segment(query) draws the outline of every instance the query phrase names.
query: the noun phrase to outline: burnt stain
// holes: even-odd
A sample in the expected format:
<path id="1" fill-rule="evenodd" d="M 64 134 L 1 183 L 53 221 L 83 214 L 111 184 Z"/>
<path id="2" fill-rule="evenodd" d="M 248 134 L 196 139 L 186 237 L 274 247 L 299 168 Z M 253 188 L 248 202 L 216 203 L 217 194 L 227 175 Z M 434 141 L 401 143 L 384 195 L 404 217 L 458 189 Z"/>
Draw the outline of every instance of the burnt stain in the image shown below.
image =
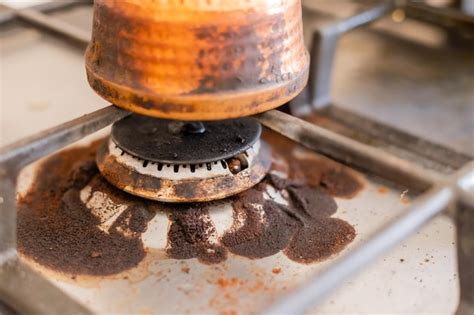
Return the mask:
<path id="1" fill-rule="evenodd" d="M 213 25 L 209 25 L 205 27 L 201 27 L 196 30 L 195 33 L 196 38 L 206 41 L 212 38 L 215 39 L 216 39 L 216 35 L 218 32 L 218 30 L 217 26 Z"/>
<path id="2" fill-rule="evenodd" d="M 91 85 L 92 89 L 95 90 L 98 94 L 107 99 L 120 99 L 123 97 L 115 90 L 110 88 L 101 81 L 92 77 L 89 73 L 87 73 L 87 77 L 90 85 Z"/>
<path id="3" fill-rule="evenodd" d="M 208 194 L 211 191 L 219 192 L 226 191 L 234 186 L 239 185 L 239 182 L 233 177 L 222 176 L 217 178 L 207 179 L 201 182 L 192 181 L 188 181 L 184 180 L 179 182 L 174 185 L 175 196 L 184 200 L 195 200 L 201 198 L 201 196 Z M 255 175 L 256 177 L 260 177 L 260 175 Z M 251 179 L 255 180 L 254 178 Z"/>
<path id="4" fill-rule="evenodd" d="M 155 102 L 152 101 L 143 97 L 135 96 L 133 96 L 131 100 L 133 103 L 137 105 L 146 109 L 151 109 L 155 107 L 156 106 Z M 166 107 L 162 107 L 161 109 L 162 111 L 166 112 Z"/>
<path id="5" fill-rule="evenodd" d="M 301 6 L 299 2 L 282 2 L 261 10 L 250 10 L 243 7 L 230 12 L 198 11 L 188 12 L 184 19 L 171 20 L 151 14 L 163 5 L 155 1 L 151 7 L 137 3 L 133 5 L 124 1 L 96 0 L 94 6 L 92 37 L 86 55 L 88 79 L 93 89 L 104 98 L 118 106 L 136 112 L 159 117 L 210 120 L 238 117 L 263 111 L 287 101 L 303 88 L 307 79 L 309 60 L 303 41 L 301 22 Z M 250 105 L 254 99 L 259 103 Z"/>
<path id="6" fill-rule="evenodd" d="M 229 177 L 225 177 L 217 183 L 216 187 L 218 187 L 215 189 L 221 190 L 225 190 L 235 185 L 235 182 Z M 258 172 L 254 173 L 255 178 L 256 177 L 258 177 L 263 173 L 264 175 L 264 172 Z M 258 174 L 260 175 L 257 175 Z"/>
<path id="7" fill-rule="evenodd" d="M 197 182 L 193 181 L 181 181 L 174 186 L 175 195 L 182 198 L 187 199 L 194 199 L 195 197 L 200 195 L 200 191 L 199 191 Z"/>
<path id="8" fill-rule="evenodd" d="M 158 178 L 148 175 L 139 173 L 131 169 L 116 161 L 115 157 L 108 154 L 108 147 L 106 142 L 99 149 L 97 156 L 97 163 L 104 166 L 101 171 L 105 178 L 112 182 L 119 188 L 124 189 L 129 186 L 133 186 L 136 189 L 143 189 L 153 191 L 157 191 L 161 189 L 162 185 L 162 181 Z"/>
<path id="9" fill-rule="evenodd" d="M 87 60 L 93 71 L 103 78 L 138 89 L 147 89 L 140 83 L 142 77 L 141 73 L 136 71 L 128 71 L 131 69 L 136 69 L 136 61 L 127 54 L 134 44 L 133 40 L 124 35 L 125 32 L 133 33 L 142 29 L 146 26 L 136 20 L 129 18 L 122 12 L 97 2 L 94 6 L 94 12 L 92 32 L 92 41 L 87 53 Z"/>
<path id="10" fill-rule="evenodd" d="M 159 194 L 168 189 L 174 189 L 174 200 L 183 201 L 201 201 L 209 195 L 230 195 L 233 190 L 239 187 L 248 187 L 250 183 L 258 183 L 265 175 L 270 166 L 271 160 L 268 151 L 257 159 L 255 161 L 255 165 L 252 172 L 244 176 L 241 174 L 234 176 L 221 176 L 199 180 L 184 180 L 174 181 L 143 174 L 136 171 L 117 161 L 115 156 L 109 154 L 107 142 L 99 148 L 96 160 L 102 174 L 110 183 L 119 188 L 127 191 L 133 194 L 151 196 L 152 200 L 155 195 Z M 198 167 L 205 167 L 203 164 Z"/>

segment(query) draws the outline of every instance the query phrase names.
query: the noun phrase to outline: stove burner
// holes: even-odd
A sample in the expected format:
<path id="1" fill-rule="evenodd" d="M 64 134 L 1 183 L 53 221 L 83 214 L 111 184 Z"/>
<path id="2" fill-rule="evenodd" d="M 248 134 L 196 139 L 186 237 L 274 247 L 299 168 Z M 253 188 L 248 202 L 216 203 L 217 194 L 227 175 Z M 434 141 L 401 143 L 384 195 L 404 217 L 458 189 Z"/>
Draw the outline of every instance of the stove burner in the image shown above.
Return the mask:
<path id="1" fill-rule="evenodd" d="M 159 162 L 165 164 L 187 164 L 206 163 L 228 159 L 243 152 L 256 142 L 260 136 L 261 130 L 260 124 L 254 118 L 243 118 L 228 120 L 197 123 L 187 123 L 142 116 L 134 114 L 114 124 L 112 128 L 111 136 L 114 142 L 124 151 L 134 156 L 150 162 Z"/>
<path id="2" fill-rule="evenodd" d="M 110 138 L 97 152 L 97 163 L 100 171 L 110 183 L 127 192 L 149 199 L 167 202 L 197 202 L 221 199 L 248 189 L 261 181 L 270 168 L 271 156 L 269 146 L 260 139 L 261 127 L 253 118 L 242 118 L 231 120 L 190 124 L 133 115 L 114 124 Z"/>

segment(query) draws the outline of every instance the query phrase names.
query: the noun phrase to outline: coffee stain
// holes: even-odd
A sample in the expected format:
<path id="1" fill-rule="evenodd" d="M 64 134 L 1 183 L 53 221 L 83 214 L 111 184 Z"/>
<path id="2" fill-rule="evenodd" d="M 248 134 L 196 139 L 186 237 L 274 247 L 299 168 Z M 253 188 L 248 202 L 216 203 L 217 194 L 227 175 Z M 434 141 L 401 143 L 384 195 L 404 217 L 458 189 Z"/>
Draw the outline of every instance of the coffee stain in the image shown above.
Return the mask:
<path id="1" fill-rule="evenodd" d="M 164 206 L 169 213 L 169 217 L 171 224 L 168 233 L 168 240 L 167 253 L 170 258 L 179 259 L 184 259 L 197 258 L 202 262 L 210 264 L 222 262 L 227 258 L 227 250 L 221 245 L 211 241 L 212 236 L 217 237 L 215 228 L 210 218 L 208 211 L 209 203 L 195 203 L 191 204 L 169 204 Z"/>
<path id="2" fill-rule="evenodd" d="M 17 229 L 18 249 L 21 254 L 48 268 L 71 274 L 102 275 L 114 274 L 136 266 L 146 255 L 140 236 L 146 228 L 146 224 L 153 216 L 147 208 L 148 201 L 131 196 L 111 187 L 99 174 L 95 164 L 95 153 L 101 140 L 87 147 L 72 148 L 53 155 L 44 161 L 38 171 L 33 185 L 27 193 L 18 200 L 18 225 Z M 124 210 L 106 232 L 100 228 L 100 218 L 94 216 L 80 199 L 80 190 L 90 183 L 92 192 L 100 191 L 128 206 Z"/>
<path id="3" fill-rule="evenodd" d="M 233 202 L 233 212 L 234 222 L 233 227 L 222 236 L 221 242 L 232 253 L 254 259 L 274 255 L 287 246 L 293 231 L 296 227 L 297 222 L 291 219 L 281 206 L 274 202 L 264 199 L 263 192 L 255 188 L 251 188 L 237 196 Z M 244 222 L 242 226 L 238 227 L 241 223 L 242 218 Z"/>
<path id="4" fill-rule="evenodd" d="M 318 161 L 304 156 L 298 159 L 294 154 L 294 150 L 301 149 L 296 143 L 274 133 L 266 132 L 263 138 L 272 145 L 274 159 L 277 163 L 277 168 L 273 167 L 265 179 L 258 185 L 234 197 L 233 204 L 233 212 L 234 222 L 232 228 L 222 236 L 221 241 L 232 253 L 252 259 L 267 257 L 282 251 L 291 260 L 301 263 L 310 263 L 326 259 L 338 253 L 354 239 L 356 235 L 355 229 L 348 223 L 340 219 L 330 217 L 337 212 L 337 204 L 334 197 L 352 198 L 363 188 L 363 180 L 351 170 L 335 162 L 322 158 Z M 287 200 L 287 205 L 280 204 L 264 196 L 267 185 L 272 187 Z M 272 173 L 276 169 L 289 178 L 285 178 Z"/>
<path id="5" fill-rule="evenodd" d="M 330 217 L 338 210 L 334 197 L 353 198 L 363 187 L 363 178 L 350 169 L 316 154 L 297 156 L 293 151 L 302 149 L 297 144 L 279 135 L 265 131 L 263 138 L 272 145 L 274 163 L 270 174 L 258 185 L 238 195 L 222 201 L 206 203 L 168 204 L 143 199 L 126 193 L 109 184 L 100 174 L 95 164 L 95 153 L 103 140 L 99 140 L 86 147 L 78 147 L 65 150 L 48 157 L 38 168 L 34 182 L 24 196 L 20 196 L 18 202 L 18 249 L 22 256 L 45 268 L 73 275 L 75 281 L 77 276 L 104 276 L 117 275 L 132 268 L 137 269 L 147 255 L 141 236 L 146 231 L 148 222 L 159 212 L 166 213 L 170 221 L 167 248 L 157 256 L 178 259 L 196 258 L 205 264 L 215 264 L 225 261 L 229 252 L 252 259 L 262 258 L 282 252 L 289 258 L 299 263 L 309 263 L 322 260 L 338 253 L 354 239 L 356 233 L 353 227 L 345 221 Z M 219 238 L 209 214 L 209 209 L 218 202 L 232 202 L 234 225 Z M 99 205 L 100 213 L 94 213 L 87 205 L 97 193 L 105 196 L 108 201 Z M 268 194 L 268 187 L 272 187 L 285 199 L 286 204 L 275 202 Z M 81 199 L 81 194 L 86 186 L 90 190 L 86 200 Z M 274 173 L 287 174 L 287 179 Z"/>
<path id="6" fill-rule="evenodd" d="M 320 188 L 314 188 L 280 178 L 276 182 L 286 182 L 284 188 L 288 193 L 288 206 L 282 205 L 270 200 L 265 200 L 263 191 L 257 188 L 270 184 L 268 178 L 256 188 L 250 189 L 239 195 L 233 203 L 234 215 L 234 227 L 225 233 L 221 239 L 221 243 L 227 247 L 232 253 L 252 259 L 261 258 L 273 255 L 281 251 L 291 260 L 302 263 L 310 263 L 323 260 L 339 252 L 355 238 L 356 233 L 354 228 L 348 223 L 342 220 L 329 217 L 337 211 L 337 205 L 332 196 Z M 276 176 L 272 176 L 274 182 Z"/>
<path id="7" fill-rule="evenodd" d="M 289 245 L 285 250 L 287 257 L 295 261 L 303 263 L 310 263 L 326 259 L 339 252 L 355 238 L 356 234 L 355 229 L 348 223 L 340 219 L 329 217 L 337 211 L 337 203 L 326 193 L 321 189 L 305 187 L 299 187 L 295 188 L 290 186 L 288 189 L 292 198 L 293 209 L 304 213 L 302 225 L 294 235 Z"/>
<path id="8" fill-rule="evenodd" d="M 294 182 L 305 184 L 312 187 L 319 187 L 324 190 L 329 194 L 335 197 L 349 199 L 353 198 L 365 187 L 365 180 L 361 174 L 348 167 L 323 156 L 315 154 L 310 151 L 299 144 L 283 136 L 264 128 L 262 133 L 262 137 L 272 148 L 274 157 L 278 156 L 286 162 L 288 177 Z M 281 170 L 282 166 L 278 165 L 276 170 Z"/>

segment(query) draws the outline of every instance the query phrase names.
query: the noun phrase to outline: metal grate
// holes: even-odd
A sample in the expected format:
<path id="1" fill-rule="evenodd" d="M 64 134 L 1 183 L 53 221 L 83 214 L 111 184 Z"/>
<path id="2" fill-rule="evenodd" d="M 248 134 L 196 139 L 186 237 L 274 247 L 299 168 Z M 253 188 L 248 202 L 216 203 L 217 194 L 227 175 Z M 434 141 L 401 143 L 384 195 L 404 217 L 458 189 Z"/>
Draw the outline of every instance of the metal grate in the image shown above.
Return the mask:
<path id="1" fill-rule="evenodd" d="M 355 123 L 361 135 L 360 140 L 366 137 L 401 147 L 412 155 L 410 159 L 402 158 L 390 152 L 307 122 L 293 116 L 275 110 L 256 116 L 263 125 L 311 149 L 322 153 L 334 159 L 410 188 L 420 194 L 409 208 L 397 218 L 385 225 L 362 244 L 350 251 L 316 278 L 310 279 L 296 290 L 265 310 L 264 314 L 302 313 L 318 303 L 342 283 L 420 228 L 434 217 L 444 212 L 453 216 L 457 225 L 458 249 L 461 295 L 458 314 L 469 314 L 474 308 L 473 275 L 474 249 L 460 245 L 474 241 L 474 164 L 472 157 L 454 151 L 377 122 L 372 121 L 333 104 L 330 94 L 330 84 L 332 65 L 339 38 L 348 31 L 376 20 L 395 9 L 391 2 L 380 2 L 365 8 L 351 17 L 335 21 L 317 29 L 314 34 L 311 49 L 311 76 L 307 89 L 288 105 L 288 110 L 295 115 L 310 110 L 316 110 L 331 121 L 341 123 L 348 128 Z M 29 164 L 130 114 L 114 106 L 109 106 L 0 149 L 0 210 L 2 217 L 0 224 L 0 297 L 20 312 L 86 314 L 92 312 L 76 302 L 18 259 L 16 251 L 16 181 L 20 170 Z M 0 26 L 17 19 L 64 39 L 81 49 L 85 49 L 90 35 L 66 23 L 44 13 L 88 2 L 67 2 L 63 1 L 22 10 L 0 11 Z M 408 4 L 407 12 L 425 19 L 440 19 L 418 5 Z M 441 18 L 452 27 L 456 17 L 449 14 Z M 464 28 L 472 26 L 463 18 L 460 22 Z M 376 128 L 377 134 L 370 134 Z"/>

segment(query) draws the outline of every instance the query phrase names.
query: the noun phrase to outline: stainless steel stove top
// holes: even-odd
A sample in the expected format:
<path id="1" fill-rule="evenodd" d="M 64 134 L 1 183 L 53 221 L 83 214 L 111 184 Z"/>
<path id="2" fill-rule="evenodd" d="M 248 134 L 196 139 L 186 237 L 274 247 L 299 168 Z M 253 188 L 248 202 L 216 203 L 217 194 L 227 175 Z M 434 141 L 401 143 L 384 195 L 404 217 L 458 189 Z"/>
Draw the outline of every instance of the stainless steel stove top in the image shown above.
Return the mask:
<path id="1" fill-rule="evenodd" d="M 103 313 L 216 313 L 299 312 L 309 307 L 312 313 L 426 313 L 453 314 L 460 304 L 466 315 L 472 308 L 472 276 L 469 272 L 474 253 L 459 248 L 462 242 L 472 241 L 473 208 L 468 196 L 473 182 L 472 164 L 456 174 L 474 155 L 474 57 L 472 40 L 464 39 L 455 31 L 409 18 L 410 10 L 395 12 L 382 4 L 373 8 L 347 1 L 303 1 L 305 36 L 309 47 L 313 47 L 312 56 L 323 62 L 321 79 L 331 78 L 330 83 L 318 81 L 320 89 L 292 102 L 288 109 L 299 117 L 312 110 L 311 122 L 331 132 L 294 122 L 281 113 L 273 112 L 259 118 L 263 124 L 316 150 L 364 171 L 367 185 L 358 196 L 351 200 L 336 199 L 339 207 L 336 217 L 345 219 L 356 227 L 357 238 L 342 254 L 320 263 L 305 265 L 293 263 L 280 254 L 257 260 L 229 259 L 221 265 L 208 266 L 192 260 L 186 262 L 189 273 L 182 272 L 182 262 L 151 255 L 138 267 L 117 277 L 85 277 L 71 281 L 69 276 L 48 270 L 25 257 L 17 258 L 8 232 L 15 220 L 11 186 L 13 174 L 3 174 L 0 200 L 1 212 L 6 214 L 0 228 L 0 299 L 22 311 L 34 309 L 47 313 L 69 311 Z M 107 108 L 57 130 L 22 143 L 6 145 L 107 106 L 86 84 L 82 49 L 91 29 L 92 7 L 84 2 L 47 13 L 49 20 L 34 11 L 20 11 L 16 13 L 22 20 L 10 20 L 11 11 L 0 10 L 1 67 L 0 144 L 5 147 L 0 153 L 1 170 L 19 171 L 10 167 L 13 159 L 23 166 L 128 114 L 114 108 Z M 18 181 L 18 193 L 25 192 L 31 182 L 37 162 L 23 170 Z M 369 262 L 390 245 L 395 248 L 353 279 L 347 276 Z M 331 24 L 349 28 L 358 27 L 343 34 L 331 43 Z M 240 278 L 245 285 L 224 288 L 216 281 L 220 279 Z M 69 41 L 38 28 L 38 24 L 76 37 Z M 163 237 L 151 231 L 144 241 L 152 249 Z M 421 226 L 444 208 L 446 204 L 456 204 L 457 208 Z M 451 189 L 454 178 L 465 178 L 457 184 L 464 187 L 464 193 Z M 165 218 L 157 218 L 154 227 L 166 226 Z M 84 143 L 107 133 L 102 131 L 84 139 Z M 317 110 L 307 104 L 315 103 L 316 96 L 322 96 Z M 414 197 L 408 204 L 404 196 L 407 190 Z M 314 47 L 315 30 L 322 40 Z M 331 295 L 326 295 L 337 283 L 341 286 Z M 269 289 L 256 288 L 260 282 L 268 284 Z M 417 196 L 416 189 L 426 191 L 421 198 Z M 47 278 L 59 291 L 42 281 Z M 282 270 L 277 276 L 271 270 L 276 267 Z M 326 52 L 335 50 L 334 59 Z M 369 27 L 364 23 L 375 19 Z M 428 189 L 434 182 L 438 188 Z M 347 137 L 358 142 L 346 142 Z M 409 239 L 403 237 L 415 231 Z"/>

